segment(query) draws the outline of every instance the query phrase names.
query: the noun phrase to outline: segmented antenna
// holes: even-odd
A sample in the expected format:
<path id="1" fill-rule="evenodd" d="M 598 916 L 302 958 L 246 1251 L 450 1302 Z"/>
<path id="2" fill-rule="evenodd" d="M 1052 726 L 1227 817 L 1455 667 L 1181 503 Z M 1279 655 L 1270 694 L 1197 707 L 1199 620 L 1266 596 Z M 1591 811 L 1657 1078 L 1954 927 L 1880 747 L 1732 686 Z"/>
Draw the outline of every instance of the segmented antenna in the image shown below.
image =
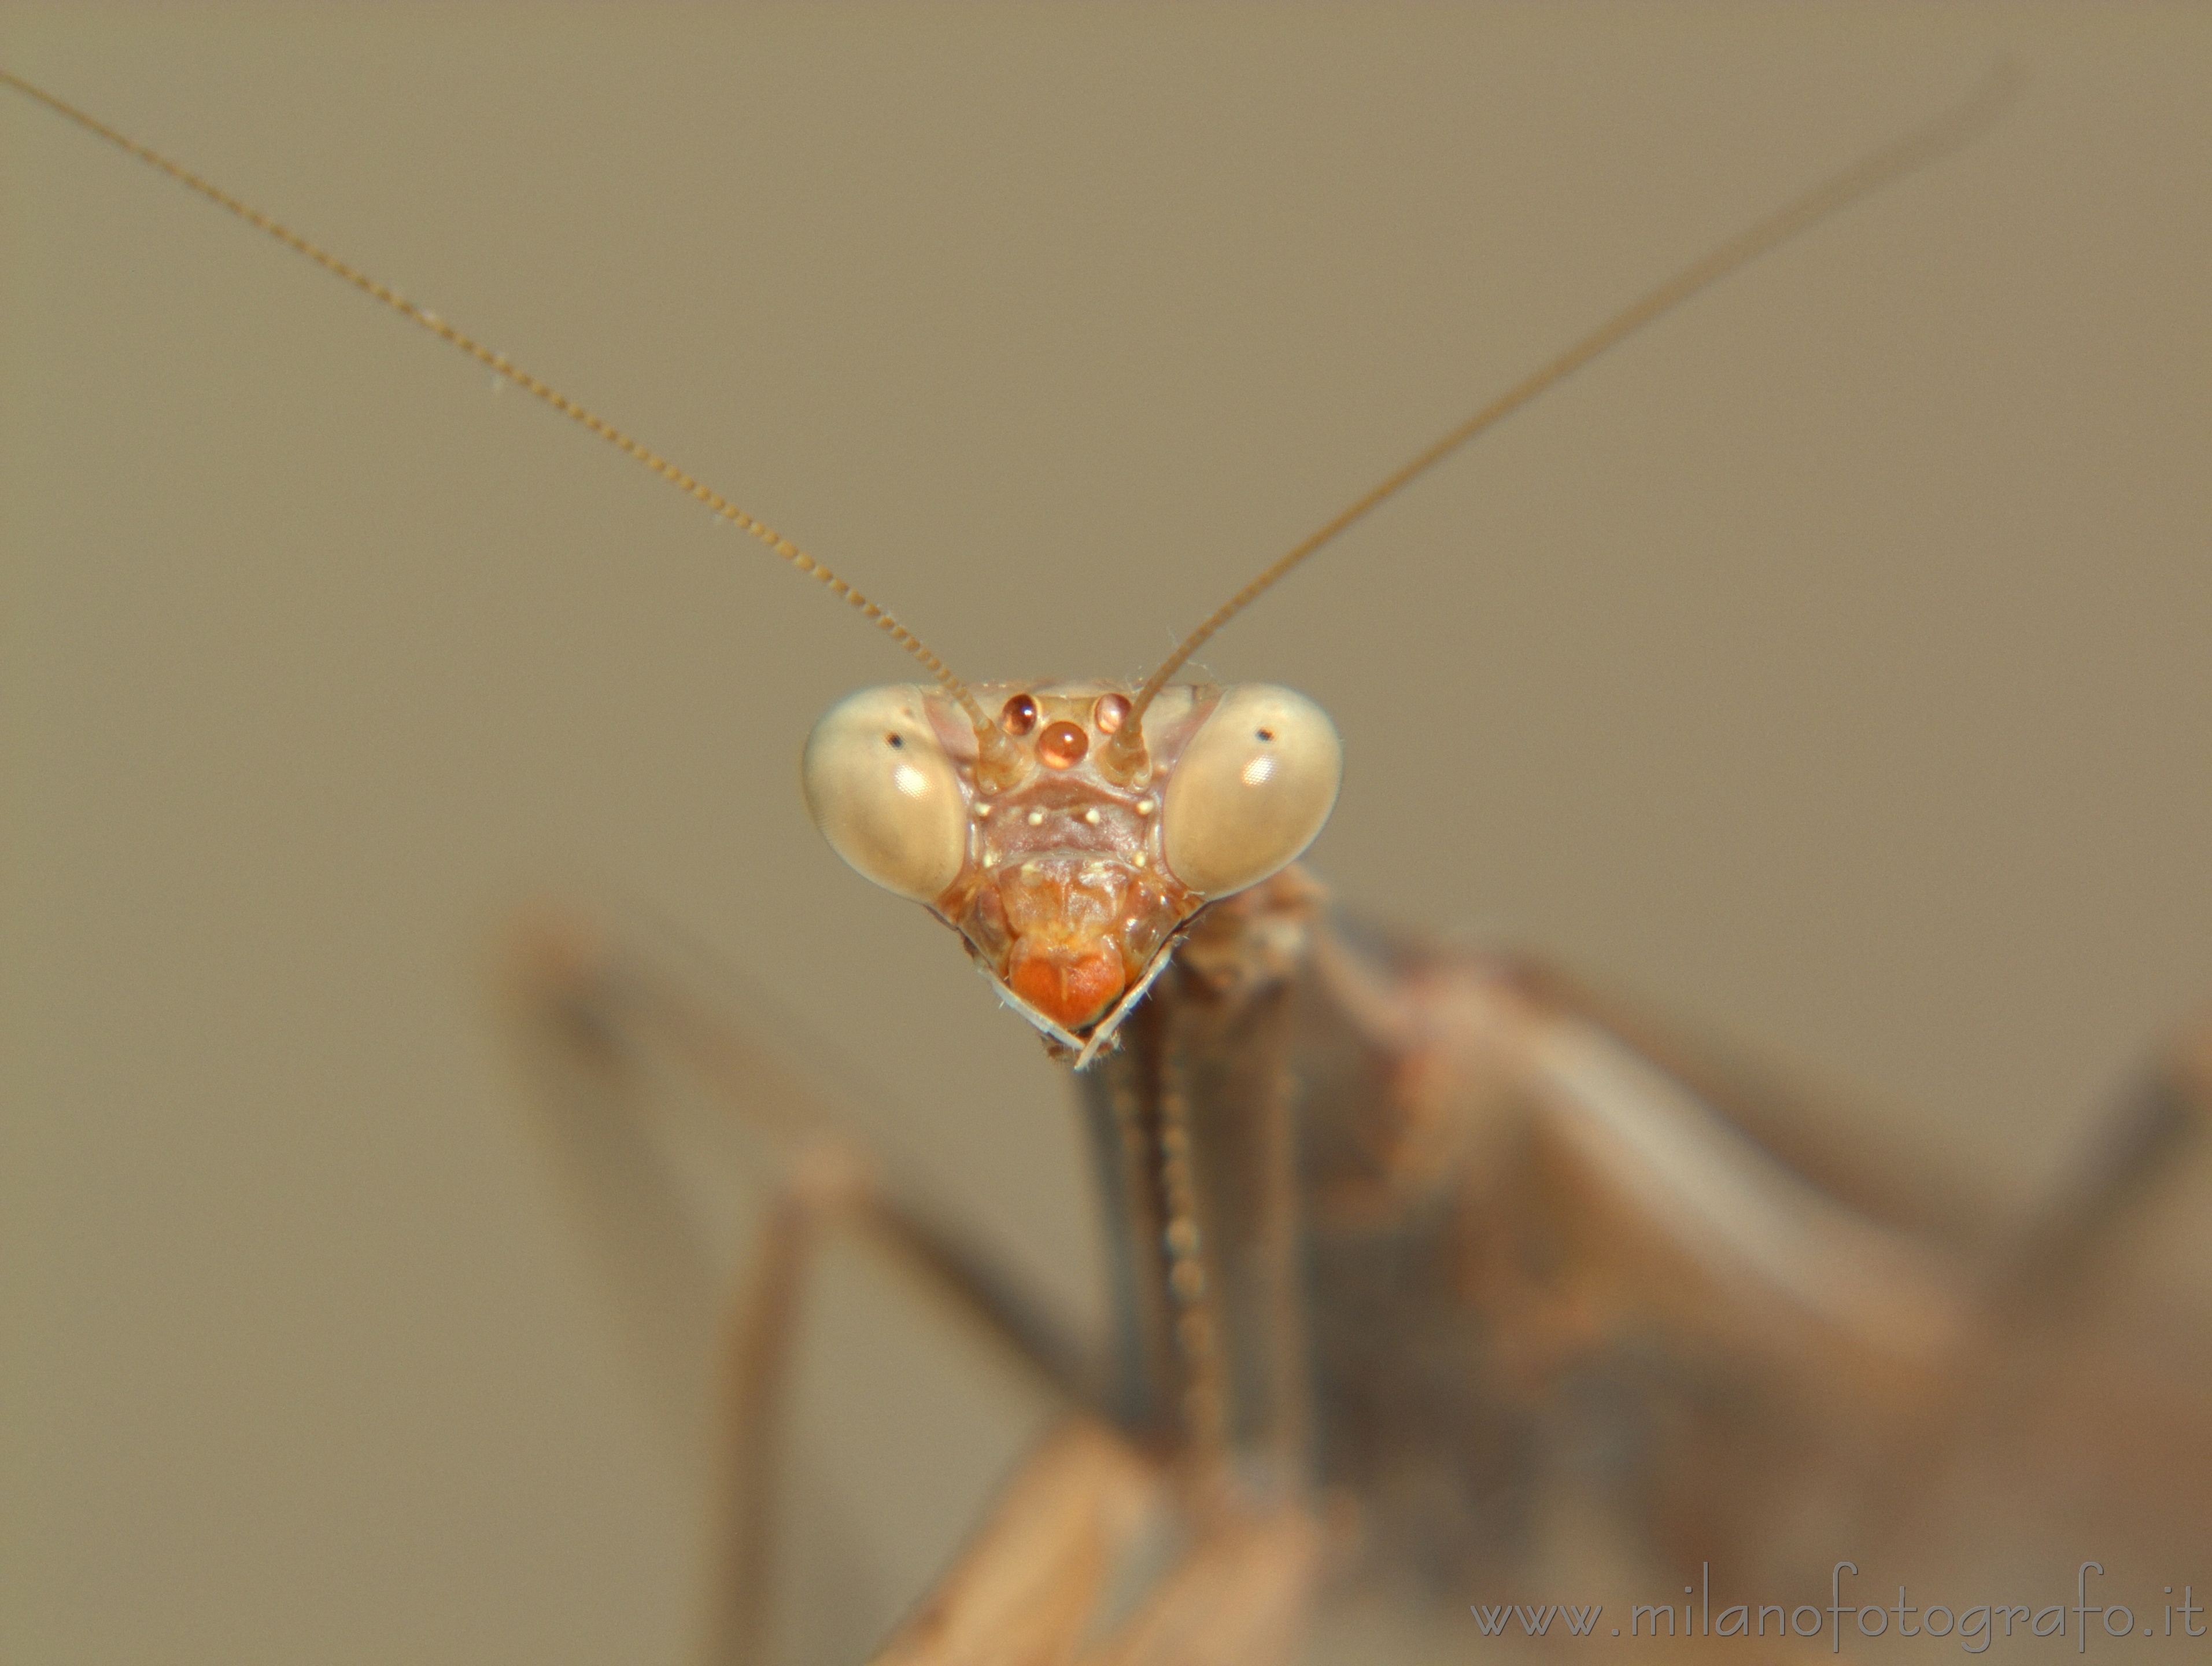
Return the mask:
<path id="1" fill-rule="evenodd" d="M 3 68 L 0 81 L 198 192 L 452 345 L 620 450 L 749 535 L 858 610 L 920 662 L 970 717 L 980 734 L 997 732 L 964 684 L 919 638 L 873 601 L 773 528 L 732 503 L 684 469 L 424 308 L 156 151 Z"/>
<path id="2" fill-rule="evenodd" d="M 1141 715 L 1170 678 L 1224 625 L 1310 555 L 1479 435 L 1638 331 L 1793 236 L 1965 143 L 1994 120 L 2009 101 L 2020 79 L 2009 60 L 2000 60 L 1970 98 L 1810 189 L 1656 287 L 1486 405 L 1352 503 L 1269 565 L 1190 633 L 1132 698 L 1133 711 L 1115 739 L 1137 753 Z"/>

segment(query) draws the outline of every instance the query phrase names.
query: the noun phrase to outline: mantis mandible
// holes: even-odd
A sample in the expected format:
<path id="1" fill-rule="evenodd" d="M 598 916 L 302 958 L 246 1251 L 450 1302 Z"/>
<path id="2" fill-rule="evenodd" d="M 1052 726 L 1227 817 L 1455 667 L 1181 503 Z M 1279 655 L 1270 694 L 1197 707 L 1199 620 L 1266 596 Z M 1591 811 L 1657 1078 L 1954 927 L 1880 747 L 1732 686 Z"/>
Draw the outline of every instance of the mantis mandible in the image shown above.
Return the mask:
<path id="1" fill-rule="evenodd" d="M 623 401 L 623 404 L 629 404 L 629 407 L 635 407 L 635 404 L 637 404 L 637 401 L 633 398 L 627 398 Z M 891 587 L 894 590 L 894 596 L 896 593 L 901 593 L 898 590 L 898 587 Z M 480 316 L 480 310 L 476 310 L 476 316 Z M 1650 980 L 1646 979 L 1646 982 L 1650 982 Z M 456 310 L 460 310 L 460 307 L 456 307 Z"/>

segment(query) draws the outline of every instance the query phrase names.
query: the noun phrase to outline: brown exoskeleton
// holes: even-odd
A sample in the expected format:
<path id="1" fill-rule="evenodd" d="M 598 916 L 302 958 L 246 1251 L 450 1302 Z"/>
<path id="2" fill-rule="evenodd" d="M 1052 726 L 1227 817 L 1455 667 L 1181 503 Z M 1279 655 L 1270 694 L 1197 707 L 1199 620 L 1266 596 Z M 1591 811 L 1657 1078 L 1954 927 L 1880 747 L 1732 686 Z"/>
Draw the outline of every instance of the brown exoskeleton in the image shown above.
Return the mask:
<path id="1" fill-rule="evenodd" d="M 1001 1322 L 1122 1433 L 1084 1426 L 1042 1455 L 1007 1505 L 1073 1523 L 1066 1558 L 1038 1565 L 1034 1623 L 1086 1626 L 1082 1531 L 1165 1486 L 1193 1525 L 1190 1558 L 1122 1639 L 1190 1624 L 1236 1658 L 1257 1652 L 1248 1634 L 1289 1625 L 1323 1547 L 1359 1543 L 1390 1566 L 1480 1568 L 1490 1596 L 1530 1593 L 1527 1571 L 1576 1554 L 1584 1494 L 1659 1560 L 1711 1550 L 1741 1577 L 1795 1568 L 1842 1538 L 1863 1553 L 1872 1530 L 1838 1526 L 1844 1516 L 1879 1523 L 1900 1452 L 1965 1450 L 1944 1437 L 1961 1413 L 1927 1384 L 1955 1362 L 2035 1358 L 1985 1340 L 1998 1302 L 1950 1255 L 1835 1208 L 1716 1129 L 1711 1104 L 1757 1122 L 1759 1106 L 1655 1036 L 1625 1052 L 1607 1035 L 1637 1034 L 1632 1020 L 1589 1023 L 1592 1002 L 1540 976 L 1351 934 L 1329 923 L 1310 887 L 1280 876 L 1213 904 L 1095 1074 L 1100 1127 L 1137 1140 L 1121 1198 L 1130 1295 L 1123 1335 L 1129 1366 L 1109 1392 L 1009 1306 Z M 957 1631 L 975 1592 L 1042 1546 L 1002 1525 L 933 1612 Z M 866 1181 L 827 1162 L 802 1167 L 799 1212 L 876 1207 Z M 1034 1000 L 1079 1051 L 1104 1029 L 1080 994 Z M 598 968 L 575 979 L 594 1023 L 623 1022 L 619 977 Z M 1299 1168 L 1285 1182 L 1289 1080 L 1306 1116 Z M 1853 1183 L 1815 1152 L 1799 1165 L 1849 1198 Z M 990 1611 L 983 1639 L 1000 1644 L 1029 1618 Z M 1026 689 L 994 693 L 983 715 L 1000 715 Z M 1085 747 L 1103 752 L 1113 738 L 1094 715 Z M 1188 1172 L 1170 1160 L 1186 1116 Z M 1310 1244 L 1307 1280 L 1285 1246 Z"/>

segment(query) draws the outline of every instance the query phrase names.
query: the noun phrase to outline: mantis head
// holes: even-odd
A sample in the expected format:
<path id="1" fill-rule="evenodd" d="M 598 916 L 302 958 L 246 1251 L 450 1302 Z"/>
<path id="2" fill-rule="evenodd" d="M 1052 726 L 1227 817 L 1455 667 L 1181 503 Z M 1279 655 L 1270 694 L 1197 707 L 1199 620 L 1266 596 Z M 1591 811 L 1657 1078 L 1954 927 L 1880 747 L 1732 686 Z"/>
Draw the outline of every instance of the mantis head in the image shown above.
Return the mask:
<path id="1" fill-rule="evenodd" d="M 1183 926 L 1206 904 L 1261 882 L 1298 858 L 1327 823 L 1341 780 L 1342 749 L 1328 715 L 1301 694 L 1268 684 L 1162 687 L 1141 712 L 1129 691 L 1101 684 L 970 685 L 966 698 L 913 684 L 864 690 L 839 702 L 813 728 L 802 763 L 807 806 L 835 850 L 866 878 L 925 905 L 960 933 L 973 958 L 1003 999 L 1083 1065 L 1096 1056 L 1166 962 Z"/>

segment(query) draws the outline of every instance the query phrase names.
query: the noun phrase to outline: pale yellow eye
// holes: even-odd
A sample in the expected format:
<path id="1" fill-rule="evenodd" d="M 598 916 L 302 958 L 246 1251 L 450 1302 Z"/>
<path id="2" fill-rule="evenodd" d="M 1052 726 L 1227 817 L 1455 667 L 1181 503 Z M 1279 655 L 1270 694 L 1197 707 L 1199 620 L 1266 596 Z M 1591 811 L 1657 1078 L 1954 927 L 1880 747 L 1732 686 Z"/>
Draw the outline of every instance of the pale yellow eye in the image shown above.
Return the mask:
<path id="1" fill-rule="evenodd" d="M 1170 870 L 1187 885 L 1209 897 L 1228 895 L 1256 884 L 1297 859 L 1325 825 L 1338 792 L 1342 766 L 1341 745 L 1329 717 L 1316 703 L 1291 690 L 1273 685 L 1245 684 L 1230 689 L 1175 763 L 1162 804 L 1164 854 Z"/>
<path id="2" fill-rule="evenodd" d="M 809 738 L 802 762 L 803 788 L 811 816 L 835 850 L 854 869 L 879 885 L 918 901 L 932 903 L 957 878 L 965 859 L 968 818 L 957 774 L 924 714 L 922 690 L 902 686 L 862 690 L 842 701 L 818 721 Z"/>

